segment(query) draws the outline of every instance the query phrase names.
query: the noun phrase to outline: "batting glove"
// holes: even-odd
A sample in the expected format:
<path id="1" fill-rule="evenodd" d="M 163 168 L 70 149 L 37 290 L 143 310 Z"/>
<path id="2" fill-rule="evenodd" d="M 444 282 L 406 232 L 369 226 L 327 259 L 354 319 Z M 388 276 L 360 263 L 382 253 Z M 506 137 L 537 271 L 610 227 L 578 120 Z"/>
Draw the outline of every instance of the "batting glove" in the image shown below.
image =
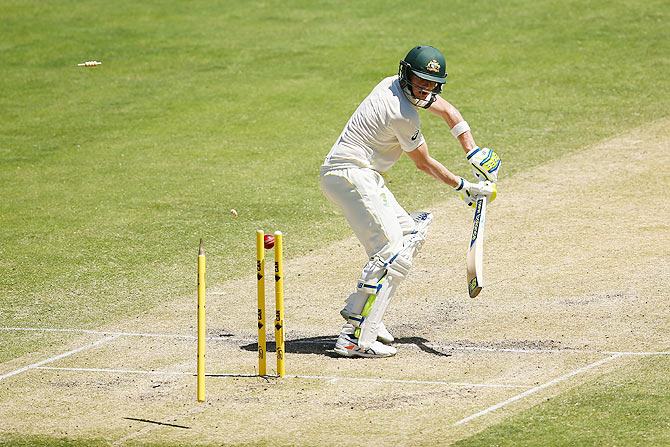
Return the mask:
<path id="1" fill-rule="evenodd" d="M 487 181 L 495 183 L 497 180 L 498 172 L 500 167 L 501 161 L 499 157 L 495 152 L 488 148 L 476 148 L 467 153 L 467 158 L 472 166 L 473 174 L 481 181 Z"/>
<path id="2" fill-rule="evenodd" d="M 484 196 L 488 198 L 489 202 L 494 201 L 497 195 L 497 189 L 496 184 L 488 181 L 482 181 L 478 183 L 472 183 L 466 180 L 461 177 L 459 185 L 455 188 L 464 202 L 469 206 L 474 206 L 478 197 Z"/>

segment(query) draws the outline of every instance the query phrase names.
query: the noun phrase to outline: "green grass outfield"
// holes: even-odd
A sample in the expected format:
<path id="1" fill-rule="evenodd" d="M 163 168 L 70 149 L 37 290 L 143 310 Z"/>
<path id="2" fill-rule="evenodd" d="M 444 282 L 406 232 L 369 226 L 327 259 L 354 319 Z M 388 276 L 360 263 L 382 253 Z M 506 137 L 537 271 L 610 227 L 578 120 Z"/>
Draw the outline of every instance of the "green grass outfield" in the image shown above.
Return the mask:
<path id="1" fill-rule="evenodd" d="M 96 328 L 134 317 L 162 302 L 193 294 L 198 238 L 204 238 L 208 261 L 208 284 L 214 285 L 252 270 L 254 230 L 284 231 L 287 258 L 350 235 L 349 227 L 324 199 L 317 185 L 318 167 L 353 110 L 379 80 L 396 72 L 398 61 L 414 44 L 427 43 L 444 50 L 449 76 L 444 96 L 459 108 L 472 127 L 477 143 L 494 148 L 504 160 L 500 193 L 504 195 L 504 179 L 605 138 L 668 115 L 670 108 L 669 7 L 666 1 L 479 1 L 423 2 L 415 7 L 405 2 L 304 1 L 192 2 L 0 1 L 0 326 Z M 408 209 L 429 208 L 431 203 L 456 193 L 417 171 L 406 157 L 390 173 L 391 188 Z M 432 154 L 461 176 L 470 173 L 461 150 L 443 122 L 426 112 L 420 115 Z M 0 363 L 43 347 L 32 334 L 0 338 Z M 553 400 L 542 407 L 564 425 L 581 415 L 553 410 Z M 516 436 L 514 425 L 501 425 L 495 439 Z M 75 64 L 93 59 L 104 61 L 101 67 L 79 69 Z M 649 408 L 660 411 L 667 397 L 647 400 Z M 520 425 L 545 424 L 524 412 Z M 606 184 L 607 154 L 583 154 L 602 159 Z M 649 361 L 652 377 L 662 360 Z M 60 445 L 58 440 L 44 440 L 41 445 Z M 631 393 L 640 383 L 631 375 Z M 236 220 L 229 213 L 234 207 L 240 215 Z M 583 393 L 599 393 L 596 385 Z"/>
<path id="2" fill-rule="evenodd" d="M 641 359 L 614 373 L 604 375 L 595 382 L 577 388 L 558 397 L 526 410 L 517 415 L 470 438 L 454 443 L 454 447 L 496 446 L 501 447 L 544 446 L 560 447 L 583 446 L 625 446 L 629 447 L 670 446 L 670 415 L 667 404 L 670 400 L 670 377 L 667 373 L 670 363 L 668 356 L 654 356 Z"/>

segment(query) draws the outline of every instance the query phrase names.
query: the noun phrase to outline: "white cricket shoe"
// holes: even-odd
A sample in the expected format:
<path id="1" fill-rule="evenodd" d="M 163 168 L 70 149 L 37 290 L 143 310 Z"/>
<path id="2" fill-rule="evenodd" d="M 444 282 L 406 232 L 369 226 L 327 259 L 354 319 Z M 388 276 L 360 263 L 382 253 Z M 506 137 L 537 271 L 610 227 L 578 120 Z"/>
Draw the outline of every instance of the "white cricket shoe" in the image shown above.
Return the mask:
<path id="1" fill-rule="evenodd" d="M 366 350 L 362 350 L 358 345 L 358 338 L 355 337 L 355 329 L 350 323 L 346 323 L 342 328 L 334 349 L 337 354 L 347 357 L 368 357 L 373 358 L 390 357 L 395 355 L 397 351 L 394 347 L 386 345 L 378 341 L 373 342 L 372 346 Z"/>
<path id="2" fill-rule="evenodd" d="M 394 342 L 394 338 L 392 334 L 387 330 L 383 322 L 381 322 L 378 328 L 377 336 L 377 340 L 387 345 L 389 345 L 393 343 Z"/>

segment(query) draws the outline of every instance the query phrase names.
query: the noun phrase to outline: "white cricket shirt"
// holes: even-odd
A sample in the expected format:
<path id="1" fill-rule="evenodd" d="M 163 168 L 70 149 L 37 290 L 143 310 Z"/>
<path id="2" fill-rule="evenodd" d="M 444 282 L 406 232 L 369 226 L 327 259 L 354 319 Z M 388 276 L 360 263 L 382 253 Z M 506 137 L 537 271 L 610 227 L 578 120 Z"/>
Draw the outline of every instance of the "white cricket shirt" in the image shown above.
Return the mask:
<path id="1" fill-rule="evenodd" d="M 383 79 L 364 100 L 353 114 L 327 156 L 321 171 L 350 167 L 365 167 L 383 173 L 390 169 L 400 157 L 403 151 L 412 151 L 425 141 L 420 131 L 420 121 L 417 109 L 407 99 L 400 86 L 397 75 Z"/>

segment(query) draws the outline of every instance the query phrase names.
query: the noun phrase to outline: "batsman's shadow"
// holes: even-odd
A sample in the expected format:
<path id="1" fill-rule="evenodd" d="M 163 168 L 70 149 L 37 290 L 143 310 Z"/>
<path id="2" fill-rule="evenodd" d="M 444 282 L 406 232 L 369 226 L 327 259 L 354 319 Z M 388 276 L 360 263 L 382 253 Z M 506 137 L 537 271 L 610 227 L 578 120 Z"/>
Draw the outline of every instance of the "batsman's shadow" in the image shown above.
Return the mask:
<path id="1" fill-rule="evenodd" d="M 321 336 L 317 337 L 301 338 L 296 339 L 286 340 L 285 345 L 285 350 L 287 354 L 313 354 L 336 358 L 341 357 L 334 352 L 334 347 L 337 337 L 329 336 Z M 241 349 L 248 351 L 258 351 L 258 343 L 250 343 L 252 344 L 242 345 Z M 273 341 L 267 341 L 266 352 L 276 352 L 276 343 Z"/>
<path id="2" fill-rule="evenodd" d="M 431 342 L 425 338 L 419 337 L 401 337 L 395 339 L 394 345 L 399 344 L 414 345 L 424 352 L 433 355 L 445 357 L 450 357 L 452 354 L 449 352 L 444 352 L 436 349 L 430 346 Z"/>
<path id="3" fill-rule="evenodd" d="M 312 354 L 321 355 L 334 358 L 340 358 L 342 357 L 334 352 L 334 346 L 337 340 L 337 336 L 320 336 L 318 337 L 311 337 L 286 340 L 285 345 L 285 352 L 291 354 Z M 418 337 L 401 337 L 395 339 L 393 345 L 414 345 L 424 352 L 433 355 L 445 357 L 451 356 L 451 353 L 441 351 L 429 346 L 430 342 L 424 338 Z M 248 351 L 258 351 L 258 343 L 251 343 L 246 345 L 242 345 L 241 349 Z M 276 343 L 268 340 L 266 350 L 268 352 L 276 352 Z"/>

